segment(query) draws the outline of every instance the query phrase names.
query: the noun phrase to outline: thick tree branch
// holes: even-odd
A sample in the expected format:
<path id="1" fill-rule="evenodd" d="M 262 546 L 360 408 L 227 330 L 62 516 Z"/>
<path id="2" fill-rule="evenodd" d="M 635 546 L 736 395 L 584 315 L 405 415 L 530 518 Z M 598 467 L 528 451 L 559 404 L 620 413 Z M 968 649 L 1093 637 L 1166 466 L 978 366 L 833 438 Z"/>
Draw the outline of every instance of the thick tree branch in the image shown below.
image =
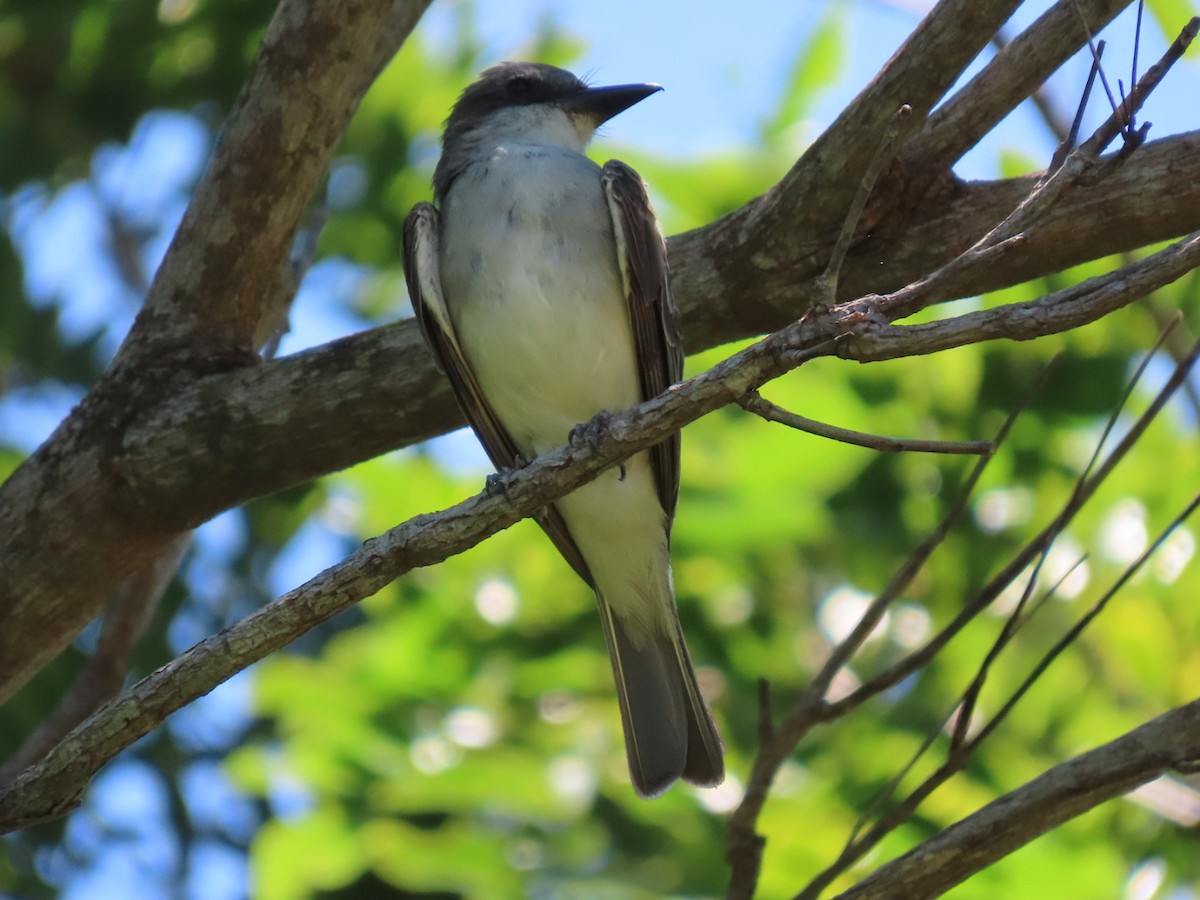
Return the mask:
<path id="1" fill-rule="evenodd" d="M 922 125 L 929 112 L 1020 3 L 1016 0 L 947 0 L 936 6 L 875 78 L 825 132 L 806 151 L 784 178 L 765 194 L 702 229 L 683 235 L 672 248 L 673 288 L 686 322 L 696 308 L 719 296 L 753 299 L 749 302 L 715 302 L 705 315 L 721 334 L 747 328 L 750 335 L 768 332 L 799 313 L 796 288 L 821 275 L 861 177 L 876 154 L 879 138 L 898 109 L 907 104 L 913 111 L 899 131 L 900 144 Z M 723 311 L 732 321 L 716 317 Z"/>
<path id="2" fill-rule="evenodd" d="M 1005 45 L 977 76 L 932 114 L 923 131 L 911 141 L 905 152 L 906 159 L 933 172 L 944 172 L 1042 84 L 1079 49 L 1087 45 L 1088 33 L 1081 25 L 1080 14 L 1084 16 L 1092 33 L 1098 32 L 1133 0 L 1060 0 L 1017 37 Z"/>
<path id="3" fill-rule="evenodd" d="M 326 171 L 331 155 L 365 91 L 425 9 L 430 0 L 412 0 L 395 4 L 378 0 L 336 0 L 316 5 L 283 0 L 272 18 L 245 83 L 225 123 L 218 144 L 151 287 L 144 306 L 119 353 L 116 369 L 146 365 L 148 354 L 161 366 L 164 353 L 175 363 L 206 366 L 203 357 L 215 354 L 220 358 L 251 355 L 257 348 L 254 338 L 276 272 L 284 264 L 302 216 Z"/>
<path id="4" fill-rule="evenodd" d="M 258 361 L 253 352 L 254 335 L 303 211 L 353 110 L 375 74 L 415 24 L 429 0 L 334 0 L 320 4 L 281 0 L 207 171 L 150 289 L 148 300 L 107 375 L 46 442 L 0 489 L 0 531 L 6 542 L 0 561 L 0 613 L 7 625 L 0 633 L 0 702 L 6 699 L 99 613 L 102 603 L 121 580 L 157 556 L 178 532 L 166 507 L 143 503 L 129 492 L 118 465 L 125 431 L 135 417 L 159 406 L 202 373 L 226 370 Z"/>
<path id="5" fill-rule="evenodd" d="M 234 674 L 414 568 L 434 564 L 468 548 L 558 498 L 598 473 L 810 359 L 848 346 L 868 359 L 887 354 L 873 346 L 904 326 L 888 325 L 871 316 L 869 299 L 810 316 L 775 333 L 659 397 L 609 419 L 594 447 L 567 445 L 536 459 L 525 469 L 507 476 L 503 490 L 486 492 L 440 513 L 420 516 L 367 543 L 346 560 L 183 654 L 121 695 L 80 726 L 39 763 L 0 794 L 0 825 L 9 830 L 66 812 L 76 803 L 91 776 L 119 751 L 160 724 L 170 714 Z M 1044 332 L 1078 326 L 1090 299 L 1093 319 L 1122 302 L 1128 303 L 1178 275 L 1181 265 L 1200 263 L 1200 238 L 1194 238 L 1152 256 L 1135 277 L 1105 276 L 1030 303 L 1013 304 L 988 311 L 988 321 L 976 323 L 980 339 L 1004 336 L 997 322 L 1006 318 L 1018 337 L 1032 311 L 1041 317 Z M 957 318 L 926 325 L 934 333 L 924 339 L 939 347 L 947 342 L 935 333 L 942 328 L 961 341 L 966 335 Z"/>
<path id="6" fill-rule="evenodd" d="M 1173 710 L 1096 749 L 1057 766 L 950 827 L 903 856 L 877 869 L 872 875 L 839 896 L 839 900 L 918 900 L 937 896 L 982 869 L 1065 822 L 1156 777 L 1193 765 L 1200 757 L 1200 699 Z"/>
<path id="7" fill-rule="evenodd" d="M 464 423 L 447 386 L 424 347 L 413 321 L 402 321 L 259 366 L 203 378 L 130 426 L 123 444 L 123 467 L 128 488 L 147 503 L 178 511 L 177 527 L 189 527 L 232 505 L 459 427 Z M 1156 239 L 1170 236 L 1186 220 L 1200 228 L 1200 208 L 1191 197 L 1175 218 L 1170 211 L 1182 193 L 1175 187 L 1154 191 L 1149 185 L 1187 181 L 1185 176 L 1171 174 L 1173 167 L 1191 168 L 1200 184 L 1200 132 L 1146 146 L 1110 179 L 1072 192 L 1044 217 L 1037 231 L 1005 255 L 1005 266 L 982 267 L 953 283 L 960 295 L 1005 286 L 1012 270 L 1014 282 L 1054 271 L 1105 249 L 1108 243 L 1134 233 L 1138 246 L 1148 242 L 1147 228 L 1161 228 Z M 967 236 L 982 234 L 1019 202 L 1037 180 L 1032 176 L 1014 181 L 965 185 L 959 201 L 941 209 L 939 221 L 913 225 L 920 240 L 885 242 L 890 254 L 913 254 L 901 264 L 864 260 L 861 249 L 852 255 L 841 280 L 861 286 L 881 267 L 871 286 L 881 288 L 893 280 L 892 271 L 930 272 L 946 261 L 946 248 L 967 243 Z M 750 319 L 753 313 L 736 295 L 721 293 L 701 298 L 678 295 L 691 312 L 683 320 L 686 344 L 695 351 L 750 335 L 746 327 L 714 334 L 715 328 L 735 322 L 739 305 Z M 802 311 L 815 291 L 810 283 L 786 285 L 794 308 Z M 729 266 L 745 254 L 711 246 L 712 253 L 726 253 Z M 1155 226 L 1155 197 L 1160 203 L 1161 225 Z M 787 322 L 770 319 L 771 331 Z M 1144 174 L 1131 177 L 1139 165 Z M 903 355 L 902 346 L 888 352 Z"/>
<path id="8" fill-rule="evenodd" d="M 315 86 L 293 80 L 287 47 L 265 53 L 256 65 L 281 68 L 253 76 L 238 110 L 279 110 L 274 120 L 298 145 L 230 126 L 223 140 L 231 143 L 227 172 L 246 189 L 231 198 L 222 179 L 206 178 L 194 203 L 214 213 L 182 230 L 153 299 L 111 374 L 46 444 L 0 490 L 0 611 L 9 626 L 0 635 L 0 701 L 7 697 L 91 620 L 112 588 L 179 533 L 230 506 L 452 428 L 461 420 L 410 323 L 400 323 L 286 359 L 250 367 L 249 337 L 291 234 L 337 134 L 329 122 L 343 122 L 385 54 L 381 49 L 347 62 L 341 49 L 398 43 L 424 4 L 397 2 L 378 42 L 379 12 L 341 16 L 355 0 L 310 9 L 284 0 L 274 35 L 303 31 L 304 67 L 321 73 Z M 781 327 L 807 307 L 856 181 L 844 173 L 862 171 L 881 125 L 903 101 L 913 104 L 920 122 L 1016 4 L 951 0 L 939 5 L 876 80 L 774 190 L 714 224 L 671 241 L 675 291 L 683 311 L 686 340 L 692 350 Z M 959 295 L 970 295 L 1200 228 L 1200 136 L 1184 135 L 1144 147 L 1102 184 L 1075 188 L 1005 260 L 1004 267 L 983 267 L 957 286 Z M 1002 218 L 1027 194 L 1033 179 L 965 185 L 947 178 L 916 197 L 906 187 L 912 172 L 903 166 L 878 187 L 841 277 L 841 298 L 897 289 L 946 262 Z M 855 341 L 854 354 L 929 352 L 938 341 L 970 342 L 970 328 L 964 333 L 908 331 L 913 348 L 905 352 L 894 330 L 877 335 L 879 343 Z M 210 262 L 235 243 L 240 249 L 236 279 Z M 262 91 L 303 98 L 285 111 Z M 327 31 L 299 24 L 298 14 L 329 25 Z M 291 165 L 304 177 L 288 180 L 278 174 Z M 267 208 L 282 200 L 288 209 L 277 214 Z M 237 204 L 227 212 L 219 196 Z"/>

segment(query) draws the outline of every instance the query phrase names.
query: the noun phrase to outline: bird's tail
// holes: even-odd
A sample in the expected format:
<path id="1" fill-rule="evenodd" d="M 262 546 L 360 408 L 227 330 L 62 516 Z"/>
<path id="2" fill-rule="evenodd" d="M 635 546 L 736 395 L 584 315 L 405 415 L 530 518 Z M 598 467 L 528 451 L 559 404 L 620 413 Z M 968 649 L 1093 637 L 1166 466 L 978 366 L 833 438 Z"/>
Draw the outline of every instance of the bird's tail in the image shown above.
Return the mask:
<path id="1" fill-rule="evenodd" d="M 724 778 L 722 743 L 708 707 L 700 691 L 677 616 L 672 608 L 671 628 L 666 633 L 654 632 L 637 641 L 602 596 L 596 593 L 614 675 L 621 714 L 631 780 L 638 793 L 647 797 L 659 794 L 678 778 L 700 786 L 717 786 Z"/>

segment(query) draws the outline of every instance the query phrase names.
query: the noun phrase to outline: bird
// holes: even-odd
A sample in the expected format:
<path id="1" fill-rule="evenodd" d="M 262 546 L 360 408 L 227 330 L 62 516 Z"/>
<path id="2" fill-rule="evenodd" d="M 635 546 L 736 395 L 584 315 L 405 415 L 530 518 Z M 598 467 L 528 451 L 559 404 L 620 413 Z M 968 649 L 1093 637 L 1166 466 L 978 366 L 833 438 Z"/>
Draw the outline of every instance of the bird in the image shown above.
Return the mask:
<path id="1" fill-rule="evenodd" d="M 418 202 L 405 221 L 403 241 L 406 280 L 416 319 L 437 364 L 447 376 L 461 409 L 494 464 L 501 471 L 513 469 L 574 437 L 574 430 L 600 413 L 623 410 L 660 394 L 682 379 L 683 353 L 677 310 L 670 293 L 666 246 L 641 177 L 617 159 L 598 166 L 584 151 L 599 125 L 662 89 L 655 83 L 590 86 L 568 70 L 533 62 L 505 62 L 487 69 L 462 92 L 445 123 L 441 154 L 433 176 L 434 204 Z M 565 560 L 595 593 L 616 687 L 632 786 L 643 797 L 657 796 L 679 779 L 700 786 L 715 786 L 724 779 L 723 743 L 696 677 L 677 614 L 670 563 L 670 534 L 678 497 L 680 444 L 678 433 L 569 493 L 535 517 Z"/>

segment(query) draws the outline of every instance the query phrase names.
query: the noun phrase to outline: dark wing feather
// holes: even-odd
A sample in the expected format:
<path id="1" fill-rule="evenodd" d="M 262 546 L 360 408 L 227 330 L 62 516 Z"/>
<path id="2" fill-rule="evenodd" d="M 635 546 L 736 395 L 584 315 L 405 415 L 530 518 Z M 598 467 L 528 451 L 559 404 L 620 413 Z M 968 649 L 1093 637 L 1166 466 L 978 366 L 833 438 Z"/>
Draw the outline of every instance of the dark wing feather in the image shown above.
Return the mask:
<path id="1" fill-rule="evenodd" d="M 430 203 L 422 202 L 415 205 L 404 224 L 403 243 L 406 281 L 415 316 L 425 341 L 440 368 L 448 378 L 461 409 L 494 465 L 499 469 L 512 469 L 518 466 L 520 452 L 488 403 L 463 352 L 455 332 L 440 282 L 438 212 Z M 573 569 L 591 586 L 592 580 L 587 565 L 556 508 L 551 506 L 534 517 Z"/>
<path id="2" fill-rule="evenodd" d="M 679 326 L 679 315 L 670 292 L 666 246 L 642 180 L 632 168 L 618 160 L 610 160 L 603 168 L 602 180 L 613 222 L 618 264 L 622 275 L 635 342 L 643 401 L 657 396 L 682 379 L 684 354 Z M 668 515 L 668 529 L 675 512 L 679 482 L 680 437 L 677 433 L 649 450 L 661 504 Z"/>

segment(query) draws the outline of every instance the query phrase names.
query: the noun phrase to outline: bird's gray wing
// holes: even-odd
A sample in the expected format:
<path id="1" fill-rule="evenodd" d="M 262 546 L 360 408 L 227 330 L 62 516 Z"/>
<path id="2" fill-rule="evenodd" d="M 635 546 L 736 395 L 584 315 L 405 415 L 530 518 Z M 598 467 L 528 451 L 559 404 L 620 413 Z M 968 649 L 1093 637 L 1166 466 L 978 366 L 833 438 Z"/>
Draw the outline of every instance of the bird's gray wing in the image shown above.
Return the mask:
<path id="1" fill-rule="evenodd" d="M 666 246 L 648 197 L 645 184 L 635 170 L 618 160 L 611 160 L 603 166 L 602 181 L 612 218 L 617 254 L 634 336 L 643 401 L 657 396 L 682 379 L 684 354 L 679 326 L 679 315 L 670 291 Z M 667 514 L 668 528 L 676 507 L 679 483 L 680 437 L 678 432 L 649 450 L 660 501 Z"/>
<path id="2" fill-rule="evenodd" d="M 406 280 L 416 319 L 426 343 L 440 368 L 447 376 L 462 411 L 494 465 L 499 469 L 513 469 L 519 465 L 520 454 L 511 437 L 489 405 L 465 356 L 455 331 L 440 281 L 438 212 L 430 203 L 422 202 L 415 205 L 404 224 L 403 243 Z M 587 566 L 565 523 L 555 507 L 549 507 L 534 516 L 571 567 L 591 586 L 593 582 Z"/>
<path id="3" fill-rule="evenodd" d="M 626 736 L 630 770 L 636 789 L 646 797 L 661 792 L 676 776 L 698 785 L 713 786 L 724 778 L 721 740 L 698 684 L 672 602 L 672 628 L 644 643 L 632 640 L 628 626 L 602 596 L 598 600 L 610 652 Z M 640 176 L 620 161 L 608 161 L 603 169 L 602 181 L 611 214 L 617 255 L 635 342 L 642 399 L 659 396 L 681 379 L 684 356 L 677 309 L 670 293 L 666 247 Z M 667 515 L 668 535 L 679 492 L 680 435 L 676 433 L 649 451 L 660 502 Z"/>

